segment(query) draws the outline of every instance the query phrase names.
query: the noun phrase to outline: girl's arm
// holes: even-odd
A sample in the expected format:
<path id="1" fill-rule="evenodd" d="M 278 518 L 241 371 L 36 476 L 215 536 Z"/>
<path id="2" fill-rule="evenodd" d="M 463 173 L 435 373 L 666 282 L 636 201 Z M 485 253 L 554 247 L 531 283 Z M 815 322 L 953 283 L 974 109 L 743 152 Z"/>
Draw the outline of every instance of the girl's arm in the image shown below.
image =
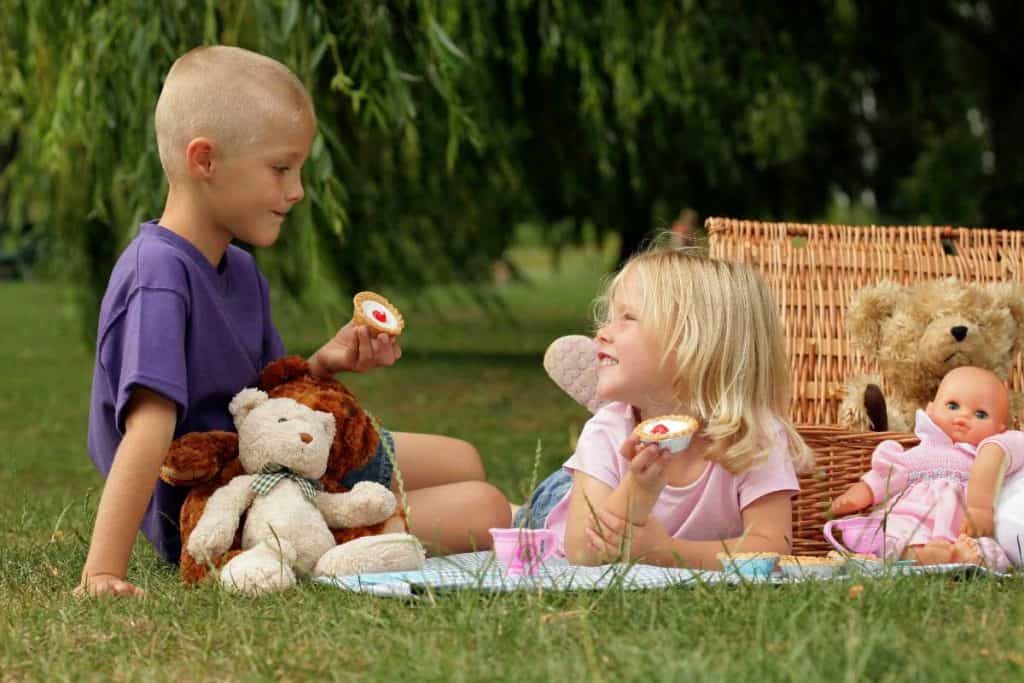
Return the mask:
<path id="1" fill-rule="evenodd" d="M 668 451 L 652 444 L 641 448 L 637 436 L 630 436 L 623 444 L 620 450 L 621 455 L 630 463 L 629 469 L 621 482 L 611 493 L 605 503 L 604 508 L 622 519 L 634 524 L 644 524 L 651 513 L 666 483 L 664 473 L 671 456 Z"/>
<path id="2" fill-rule="evenodd" d="M 671 538 L 668 546 L 662 549 L 657 548 L 643 561 L 663 566 L 682 566 L 707 569 L 717 569 L 722 568 L 716 553 L 725 552 L 774 552 L 785 554 L 790 552 L 792 533 L 792 492 L 781 491 L 763 496 L 746 507 L 741 513 L 746 532 L 743 536 L 722 541 L 693 541 Z"/>
<path id="3" fill-rule="evenodd" d="M 792 534 L 792 492 L 780 491 L 762 496 L 742 510 L 742 517 L 746 532 L 743 536 L 722 541 L 690 541 L 671 537 L 653 517 L 643 526 L 630 525 L 606 512 L 598 516 L 604 533 L 598 533 L 596 527 L 584 530 L 584 543 L 590 543 L 590 553 L 613 558 L 619 556 L 628 533 L 630 540 L 630 557 L 649 564 L 707 569 L 719 569 L 721 565 L 717 558 L 718 552 L 769 552 L 788 553 Z"/>
<path id="4" fill-rule="evenodd" d="M 142 388 L 134 390 L 126 411 L 125 432 L 117 451 L 101 496 L 88 555 L 82 573 L 78 594 L 143 595 L 141 590 L 125 580 L 130 554 L 146 508 L 155 488 L 161 465 L 168 451 L 176 424 L 177 414 L 175 403 L 156 393 Z"/>
<path id="5" fill-rule="evenodd" d="M 617 515 L 604 509 L 615 489 L 576 469 L 573 474 L 573 483 L 570 494 L 568 515 L 565 534 L 564 546 L 567 559 L 573 564 L 586 565 L 600 564 L 604 558 L 588 546 L 586 539 L 587 521 L 593 519 L 596 514 L 605 513 L 616 519 L 622 519 Z"/>

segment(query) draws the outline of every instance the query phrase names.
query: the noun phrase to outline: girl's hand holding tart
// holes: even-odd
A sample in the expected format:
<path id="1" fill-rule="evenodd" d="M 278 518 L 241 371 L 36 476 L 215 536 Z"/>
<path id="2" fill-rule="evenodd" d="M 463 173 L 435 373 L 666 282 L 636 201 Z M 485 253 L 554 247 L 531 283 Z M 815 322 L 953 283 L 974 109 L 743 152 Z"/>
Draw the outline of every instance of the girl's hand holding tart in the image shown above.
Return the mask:
<path id="1" fill-rule="evenodd" d="M 633 433 L 642 444 L 654 444 L 673 453 L 681 452 L 689 445 L 690 441 L 698 426 L 696 419 L 687 415 L 667 415 L 645 420 L 634 428 Z"/>

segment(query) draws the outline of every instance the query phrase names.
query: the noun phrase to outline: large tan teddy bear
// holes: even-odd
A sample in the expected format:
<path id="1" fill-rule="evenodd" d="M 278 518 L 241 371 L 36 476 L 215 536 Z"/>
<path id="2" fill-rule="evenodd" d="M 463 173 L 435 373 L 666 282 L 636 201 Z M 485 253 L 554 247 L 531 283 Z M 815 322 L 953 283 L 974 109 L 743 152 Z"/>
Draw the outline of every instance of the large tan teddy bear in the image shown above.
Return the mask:
<path id="1" fill-rule="evenodd" d="M 1024 345 L 1024 286 L 1017 283 L 968 284 L 949 278 L 905 286 L 885 281 L 861 291 L 851 299 L 846 318 L 847 329 L 852 345 L 867 361 L 877 363 L 879 374 L 863 374 L 851 378 L 845 383 L 839 411 L 839 424 L 858 430 L 913 432 L 915 411 L 931 401 L 942 378 L 948 371 L 961 366 L 976 366 L 990 369 L 1005 380 L 1018 353 Z M 1012 396 L 1015 415 L 1021 405 L 1020 396 Z"/>
<path id="2" fill-rule="evenodd" d="M 329 444 L 326 468 L 318 480 L 326 493 L 342 493 L 348 490 L 341 481 L 347 473 L 361 469 L 372 459 L 378 447 L 379 435 L 370 418 L 345 386 L 335 380 L 311 376 L 306 362 L 298 357 L 287 357 L 269 364 L 260 375 L 259 387 L 270 398 L 290 398 L 315 411 L 326 412 L 333 416 L 335 429 Z M 210 566 L 220 568 L 242 552 L 244 519 L 238 526 L 229 550 L 221 555 L 205 553 L 201 562 L 190 553 L 190 539 L 212 496 L 244 472 L 243 462 L 239 457 L 239 435 L 234 432 L 212 431 L 185 434 L 172 444 L 161 471 L 161 477 L 169 484 L 192 487 L 179 514 L 182 545 L 180 569 L 183 582 L 190 584 L 203 580 Z M 394 510 L 390 516 L 374 521 L 359 523 L 350 518 L 336 524 L 328 523 L 336 545 L 353 539 L 407 530 L 401 510 Z"/>

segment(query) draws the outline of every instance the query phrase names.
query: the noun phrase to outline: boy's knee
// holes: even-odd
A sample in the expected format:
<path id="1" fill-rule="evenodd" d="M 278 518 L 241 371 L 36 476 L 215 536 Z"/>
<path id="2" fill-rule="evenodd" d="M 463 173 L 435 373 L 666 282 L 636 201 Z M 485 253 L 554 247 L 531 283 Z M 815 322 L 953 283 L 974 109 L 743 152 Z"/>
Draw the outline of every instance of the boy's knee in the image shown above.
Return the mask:
<path id="1" fill-rule="evenodd" d="M 472 506 L 476 519 L 488 527 L 506 528 L 511 525 L 511 510 L 506 497 L 498 488 L 486 482 L 478 481 L 476 482 L 467 482 L 467 488 L 471 487 L 471 498 L 473 502 Z"/>
<path id="2" fill-rule="evenodd" d="M 454 443 L 452 448 L 454 457 L 460 464 L 464 474 L 464 479 L 468 481 L 484 481 L 486 478 L 486 472 L 480 455 L 475 446 L 466 441 L 458 439 L 453 439 Z"/>

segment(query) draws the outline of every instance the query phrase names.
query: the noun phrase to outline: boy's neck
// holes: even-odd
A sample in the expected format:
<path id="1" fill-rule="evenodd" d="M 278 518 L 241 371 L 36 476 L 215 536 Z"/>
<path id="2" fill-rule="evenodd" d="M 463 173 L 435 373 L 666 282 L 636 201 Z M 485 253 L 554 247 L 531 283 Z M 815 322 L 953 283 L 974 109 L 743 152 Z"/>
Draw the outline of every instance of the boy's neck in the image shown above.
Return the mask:
<path id="1" fill-rule="evenodd" d="M 160 225 L 192 243 L 215 268 L 219 265 L 232 239 L 230 232 L 218 226 L 190 193 L 182 189 L 177 189 L 171 184 L 164 210 L 159 220 Z"/>

